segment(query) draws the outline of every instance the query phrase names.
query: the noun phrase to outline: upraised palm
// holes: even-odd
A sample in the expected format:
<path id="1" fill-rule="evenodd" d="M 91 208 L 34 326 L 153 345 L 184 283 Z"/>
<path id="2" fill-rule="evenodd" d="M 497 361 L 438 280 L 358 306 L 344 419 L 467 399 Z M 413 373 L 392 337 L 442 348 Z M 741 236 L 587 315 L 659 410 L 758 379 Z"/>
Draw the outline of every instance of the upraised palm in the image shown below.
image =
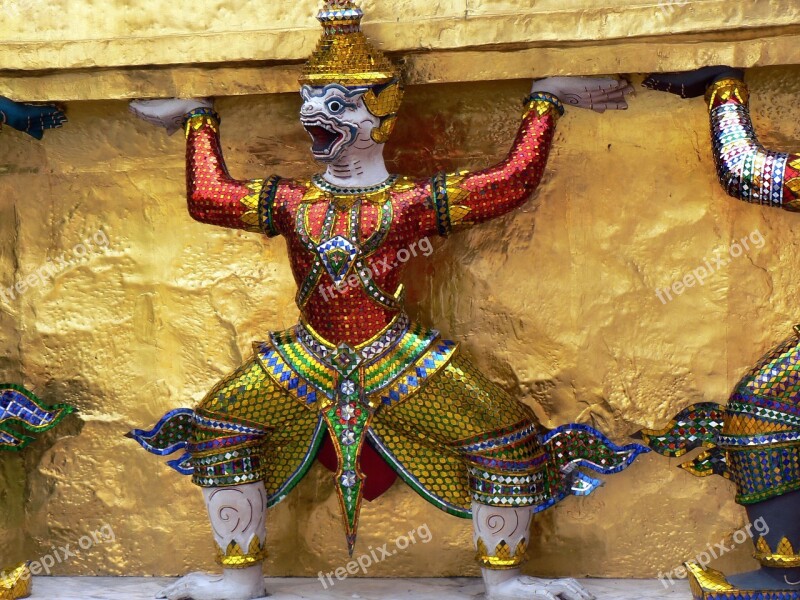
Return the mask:
<path id="1" fill-rule="evenodd" d="M 643 81 L 643 86 L 654 90 L 672 93 L 684 98 L 694 98 L 704 95 L 708 86 L 716 80 L 729 77 L 739 79 L 743 79 L 743 71 L 727 66 L 710 66 L 684 72 L 652 73 Z"/>
<path id="2" fill-rule="evenodd" d="M 130 102 L 129 108 L 132 113 L 151 124 L 165 128 L 170 135 L 180 129 L 185 115 L 197 108 L 209 108 L 213 106 L 212 100 L 199 98 L 189 99 L 174 99 L 138 100 Z"/>
<path id="3" fill-rule="evenodd" d="M 581 77 L 550 77 L 533 82 L 532 92 L 543 92 L 550 93 L 556 96 L 566 105 L 589 109 L 601 113 L 607 110 L 627 110 L 626 94 L 630 93 L 634 90 L 627 80 L 611 78 Z"/>

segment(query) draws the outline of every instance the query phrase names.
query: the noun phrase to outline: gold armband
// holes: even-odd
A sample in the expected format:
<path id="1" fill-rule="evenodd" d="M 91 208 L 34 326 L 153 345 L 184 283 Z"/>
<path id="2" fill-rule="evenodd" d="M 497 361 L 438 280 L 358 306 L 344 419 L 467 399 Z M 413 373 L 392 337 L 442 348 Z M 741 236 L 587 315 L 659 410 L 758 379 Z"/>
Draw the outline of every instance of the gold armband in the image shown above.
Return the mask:
<path id="1" fill-rule="evenodd" d="M 524 117 L 525 118 L 534 112 L 539 116 L 550 114 L 556 119 L 564 114 L 564 108 L 562 103 L 556 95 L 544 92 L 534 92 L 526 98 L 523 104 L 525 108 Z"/>
<path id="2" fill-rule="evenodd" d="M 218 128 L 220 121 L 220 117 L 216 112 L 209 108 L 196 108 L 184 116 L 183 123 L 185 133 L 187 137 L 191 130 L 197 130 L 201 128 L 205 125 L 209 125 L 214 132 L 218 132 Z"/>

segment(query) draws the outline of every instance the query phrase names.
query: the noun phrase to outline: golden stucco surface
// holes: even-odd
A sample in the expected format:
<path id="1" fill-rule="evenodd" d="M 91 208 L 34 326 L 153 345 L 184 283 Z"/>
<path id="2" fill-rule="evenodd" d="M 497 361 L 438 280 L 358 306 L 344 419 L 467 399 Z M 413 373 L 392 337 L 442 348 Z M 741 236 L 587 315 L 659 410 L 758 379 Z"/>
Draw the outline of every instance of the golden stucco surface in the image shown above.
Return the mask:
<path id="1" fill-rule="evenodd" d="M 199 490 L 122 435 L 131 427 L 148 426 L 170 408 L 192 405 L 249 352 L 250 342 L 293 323 L 297 315 L 284 241 L 195 224 L 185 211 L 182 136 L 170 136 L 132 117 L 123 101 L 68 103 L 69 125 L 37 142 L 7 129 L 0 137 L 0 284 L 6 289 L 66 252 L 73 264 L 14 299 L 0 297 L 1 377 L 30 385 L 48 402 L 70 402 L 81 411 L 22 455 L 0 455 L 0 565 L 38 556 L 109 524 L 116 540 L 92 547 L 53 569 L 58 574 L 176 574 L 213 567 L 213 548 Z M 492 379 L 532 406 L 548 427 L 575 420 L 596 425 L 618 440 L 642 427 L 661 425 L 682 407 L 701 400 L 724 401 L 742 372 L 796 323 L 798 216 L 738 202 L 726 197 L 714 178 L 705 105 L 637 88 L 629 112 L 598 114 L 570 109 L 560 123 L 547 174 L 535 199 L 516 213 L 439 242 L 430 261 L 411 264 L 407 277 L 411 313 L 460 342 Z M 535 518 L 531 573 L 652 578 L 730 536 L 745 523 L 744 510 L 733 503 L 733 486 L 720 478 L 695 479 L 676 468 L 679 461 L 649 455 L 589 498 L 571 499 Z M 527 81 L 411 86 L 389 153 L 393 169 L 418 176 L 445 169 L 482 167 L 502 157 L 514 134 Z M 374 547 L 427 523 L 434 537 L 370 569 L 370 576 L 473 574 L 470 523 L 438 512 L 398 482 L 386 495 L 363 509 L 359 549 Z M 305 176 L 315 171 L 298 121 L 296 93 L 222 99 L 223 144 L 231 170 L 237 177 Z M 270 574 L 312 576 L 347 562 L 330 474 L 318 466 L 269 517 Z M 750 70 L 755 123 L 766 145 L 786 149 L 800 147 L 800 67 Z M 655 293 L 756 231 L 765 241 L 665 305 Z M 741 547 L 717 564 L 741 570 L 751 565 L 750 548 Z M 92 238 L 101 227 L 109 243 L 87 245 L 86 257 L 73 257 L 75 245 Z"/>
<path id="2" fill-rule="evenodd" d="M 800 4 L 789 0 L 762 0 L 745 2 L 726 0 L 484 0 L 389 1 L 365 0 L 365 32 L 405 66 L 408 83 L 439 83 L 539 77 L 548 75 L 683 70 L 707 64 L 733 64 L 744 67 L 800 63 Z M 139 97 L 238 95 L 294 91 L 299 64 L 309 56 L 319 36 L 319 24 L 313 19 L 321 0 L 280 0 L 267 4 L 254 0 L 95 2 L 88 0 L 6 0 L 0 27 L 0 93 L 38 100 L 93 100 Z"/>

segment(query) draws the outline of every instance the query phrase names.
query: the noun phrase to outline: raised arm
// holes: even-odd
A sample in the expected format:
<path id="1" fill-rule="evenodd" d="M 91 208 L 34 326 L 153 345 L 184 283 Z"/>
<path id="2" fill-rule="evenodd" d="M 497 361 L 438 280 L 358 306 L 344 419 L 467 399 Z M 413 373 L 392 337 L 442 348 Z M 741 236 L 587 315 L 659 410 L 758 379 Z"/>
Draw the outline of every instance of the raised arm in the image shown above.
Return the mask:
<path id="1" fill-rule="evenodd" d="M 186 115 L 184 124 L 187 140 L 186 156 L 187 198 L 189 214 L 196 220 L 205 223 L 257 232 L 261 232 L 257 210 L 259 198 L 264 186 L 264 179 L 245 181 L 233 179 L 228 172 L 220 147 L 219 130 L 220 120 L 218 115 L 209 108 L 198 108 Z"/>
<path id="2" fill-rule="evenodd" d="M 738 199 L 771 206 L 779 206 L 789 210 L 800 211 L 800 156 L 767 150 L 759 142 L 749 114 L 749 91 L 743 80 L 743 72 L 728 66 L 709 66 L 692 71 L 677 73 L 651 74 L 642 84 L 652 89 L 673 93 L 684 98 L 698 97 L 704 95 L 710 111 L 711 131 L 714 158 L 719 179 L 728 194 Z"/>
<path id="3" fill-rule="evenodd" d="M 730 196 L 750 202 L 781 207 L 789 210 L 800 211 L 800 156 L 765 149 L 759 142 L 752 123 L 749 111 L 749 93 L 747 85 L 742 79 L 725 78 L 711 84 L 706 93 L 706 99 L 709 104 L 713 150 L 719 180 Z"/>
<path id="4" fill-rule="evenodd" d="M 278 178 L 246 180 L 238 180 L 231 177 L 226 167 L 220 144 L 220 117 L 212 110 L 210 101 L 200 100 L 160 100 L 131 103 L 131 111 L 149 122 L 163 126 L 171 133 L 183 126 L 187 138 L 186 155 L 187 200 L 189 214 L 197 221 L 214 225 L 273 235 L 278 233 L 271 227 L 265 227 L 259 217 L 259 199 L 262 194 L 268 194 L 277 186 Z"/>
<path id="5" fill-rule="evenodd" d="M 557 121 L 564 111 L 563 103 L 603 112 L 608 108 L 626 109 L 625 95 L 630 89 L 627 82 L 614 79 L 580 78 L 566 78 L 558 77 L 534 82 L 533 91 L 525 101 L 522 122 L 509 154 L 503 161 L 487 169 L 474 172 L 440 173 L 433 178 L 431 184 L 431 196 L 436 222 L 435 231 L 442 235 L 448 235 L 453 227 L 475 224 L 503 215 L 524 204 L 531 196 L 541 181 L 550 151 Z"/>

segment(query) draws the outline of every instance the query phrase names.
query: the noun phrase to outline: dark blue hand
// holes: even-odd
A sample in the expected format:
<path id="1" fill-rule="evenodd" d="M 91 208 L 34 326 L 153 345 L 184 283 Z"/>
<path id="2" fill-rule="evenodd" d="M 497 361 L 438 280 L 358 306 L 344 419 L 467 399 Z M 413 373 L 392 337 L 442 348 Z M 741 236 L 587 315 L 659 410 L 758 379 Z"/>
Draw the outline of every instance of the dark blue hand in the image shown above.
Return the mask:
<path id="1" fill-rule="evenodd" d="M 45 129 L 60 128 L 67 120 L 63 111 L 54 105 L 36 105 L 16 102 L 7 98 L 0 96 L 0 120 L 14 129 L 27 133 L 37 139 L 42 139 Z"/>
<path id="2" fill-rule="evenodd" d="M 684 98 L 692 98 L 702 96 L 711 83 L 722 78 L 728 78 L 743 79 L 744 75 L 743 71 L 727 66 L 709 66 L 686 72 L 670 73 L 655 73 L 648 76 L 642 84 L 646 87 L 659 91 L 666 91 L 680 96 Z"/>

